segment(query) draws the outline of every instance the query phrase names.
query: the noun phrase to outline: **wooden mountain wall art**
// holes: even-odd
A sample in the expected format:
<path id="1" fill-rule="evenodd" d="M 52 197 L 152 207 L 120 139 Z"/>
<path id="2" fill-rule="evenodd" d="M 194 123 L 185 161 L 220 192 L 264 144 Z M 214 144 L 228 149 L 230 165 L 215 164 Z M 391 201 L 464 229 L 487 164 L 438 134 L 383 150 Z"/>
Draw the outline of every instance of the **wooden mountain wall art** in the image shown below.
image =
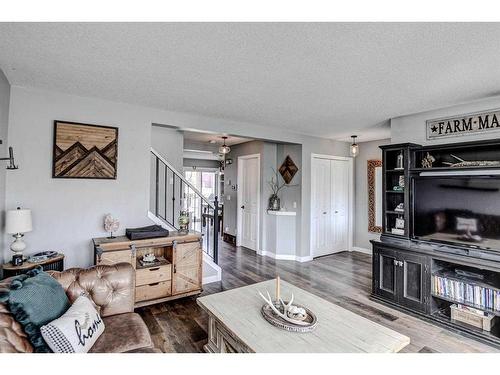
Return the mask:
<path id="1" fill-rule="evenodd" d="M 53 173 L 53 178 L 75 178 L 98 179 L 116 179 L 117 171 L 118 137 L 118 128 L 114 127 L 59 121 L 54 121 L 54 128 Z"/>
<path id="2" fill-rule="evenodd" d="M 298 171 L 298 168 L 291 158 L 290 156 L 287 156 L 283 162 L 279 169 L 279 172 L 284 180 L 286 184 L 289 184 L 292 180 L 295 175 Z"/>

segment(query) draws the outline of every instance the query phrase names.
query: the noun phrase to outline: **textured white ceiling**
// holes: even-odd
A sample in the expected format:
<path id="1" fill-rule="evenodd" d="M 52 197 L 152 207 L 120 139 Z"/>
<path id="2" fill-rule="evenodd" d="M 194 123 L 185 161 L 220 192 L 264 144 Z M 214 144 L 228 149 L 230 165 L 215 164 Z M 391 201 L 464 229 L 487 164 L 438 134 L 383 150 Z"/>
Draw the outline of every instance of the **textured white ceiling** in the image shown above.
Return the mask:
<path id="1" fill-rule="evenodd" d="M 99 24 L 5 24 L 0 24 L 0 65 L 12 85 L 31 86 L 89 96 L 94 96 L 144 105 L 278 127 L 313 135 L 340 138 L 356 133 L 363 139 L 363 129 L 374 128 L 366 133 L 369 139 L 386 137 L 388 127 L 383 125 L 389 118 L 479 99 L 500 93 L 500 24 L 324 23 L 279 23 L 121 24 L 117 23 Z"/>
<path id="2" fill-rule="evenodd" d="M 184 139 L 184 143 L 188 142 L 191 144 L 195 143 L 203 144 L 217 148 L 223 144 L 223 134 L 217 134 L 202 132 L 187 131 L 183 131 Z M 230 146 L 246 142 L 252 141 L 252 139 L 227 135 L 225 143 Z M 215 144 L 211 144 L 210 141 L 215 141 Z"/>

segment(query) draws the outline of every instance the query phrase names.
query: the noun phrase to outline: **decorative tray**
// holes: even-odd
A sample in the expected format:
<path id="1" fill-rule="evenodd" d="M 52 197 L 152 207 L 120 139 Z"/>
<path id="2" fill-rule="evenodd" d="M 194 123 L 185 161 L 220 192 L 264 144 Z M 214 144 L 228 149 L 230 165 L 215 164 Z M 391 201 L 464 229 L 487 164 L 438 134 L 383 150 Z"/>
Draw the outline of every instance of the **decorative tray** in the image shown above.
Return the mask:
<path id="1" fill-rule="evenodd" d="M 137 259 L 136 268 L 139 269 L 148 268 L 167 264 L 171 263 L 162 256 L 158 256 L 154 261 L 150 262 L 143 261 L 142 259 Z"/>
<path id="2" fill-rule="evenodd" d="M 305 325 L 297 325 L 287 321 L 282 318 L 276 314 L 268 304 L 264 304 L 261 309 L 262 316 L 271 324 L 281 329 L 287 330 L 287 331 L 304 333 L 313 331 L 317 325 L 317 318 L 315 314 L 311 311 L 305 307 L 300 305 L 295 305 L 296 307 L 305 309 L 307 315 L 303 322 L 309 323 Z M 283 313 L 283 306 L 278 307 L 275 305 Z"/>

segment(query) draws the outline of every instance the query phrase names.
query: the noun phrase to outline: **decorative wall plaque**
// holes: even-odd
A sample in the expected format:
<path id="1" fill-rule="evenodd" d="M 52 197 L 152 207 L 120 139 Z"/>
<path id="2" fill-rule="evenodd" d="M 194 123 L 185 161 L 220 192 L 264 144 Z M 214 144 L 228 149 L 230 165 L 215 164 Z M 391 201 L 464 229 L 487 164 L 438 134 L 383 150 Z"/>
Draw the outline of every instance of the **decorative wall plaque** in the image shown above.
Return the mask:
<path id="1" fill-rule="evenodd" d="M 286 184 L 290 183 L 297 172 L 298 168 L 290 157 L 291 156 L 287 156 L 279 169 L 279 172 L 281 175 Z"/>
<path id="2" fill-rule="evenodd" d="M 377 169 L 381 172 L 382 162 L 381 160 L 367 160 L 368 200 L 368 232 L 381 233 L 382 231 L 381 221 L 382 205 L 382 193 L 381 189 L 382 183 L 382 176 L 380 172 L 377 180 Z"/>
<path id="3" fill-rule="evenodd" d="M 53 178 L 77 178 L 100 179 L 116 179 L 117 169 L 118 128 L 106 126 L 82 124 L 78 123 L 59 121 L 54 121 L 54 128 L 53 171 Z"/>
<path id="4" fill-rule="evenodd" d="M 466 114 L 457 116 L 430 120 L 426 121 L 426 134 L 427 140 L 431 140 L 452 137 L 463 136 L 472 134 L 491 133 L 500 131 L 500 110 L 491 110 L 491 111 Z"/>

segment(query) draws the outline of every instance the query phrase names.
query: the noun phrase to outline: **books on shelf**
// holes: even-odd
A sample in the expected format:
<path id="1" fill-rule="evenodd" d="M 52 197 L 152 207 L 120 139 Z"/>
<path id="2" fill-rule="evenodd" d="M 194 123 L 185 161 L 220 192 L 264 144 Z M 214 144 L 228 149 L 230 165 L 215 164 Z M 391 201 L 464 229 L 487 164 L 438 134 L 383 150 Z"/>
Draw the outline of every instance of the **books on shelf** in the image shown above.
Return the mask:
<path id="1" fill-rule="evenodd" d="M 500 312 L 500 290 L 478 285 L 471 282 L 463 281 L 439 275 L 433 275 L 433 294 L 437 296 L 441 296 L 455 301 L 460 304 L 461 303 L 470 304 L 481 308 L 493 310 Z"/>

